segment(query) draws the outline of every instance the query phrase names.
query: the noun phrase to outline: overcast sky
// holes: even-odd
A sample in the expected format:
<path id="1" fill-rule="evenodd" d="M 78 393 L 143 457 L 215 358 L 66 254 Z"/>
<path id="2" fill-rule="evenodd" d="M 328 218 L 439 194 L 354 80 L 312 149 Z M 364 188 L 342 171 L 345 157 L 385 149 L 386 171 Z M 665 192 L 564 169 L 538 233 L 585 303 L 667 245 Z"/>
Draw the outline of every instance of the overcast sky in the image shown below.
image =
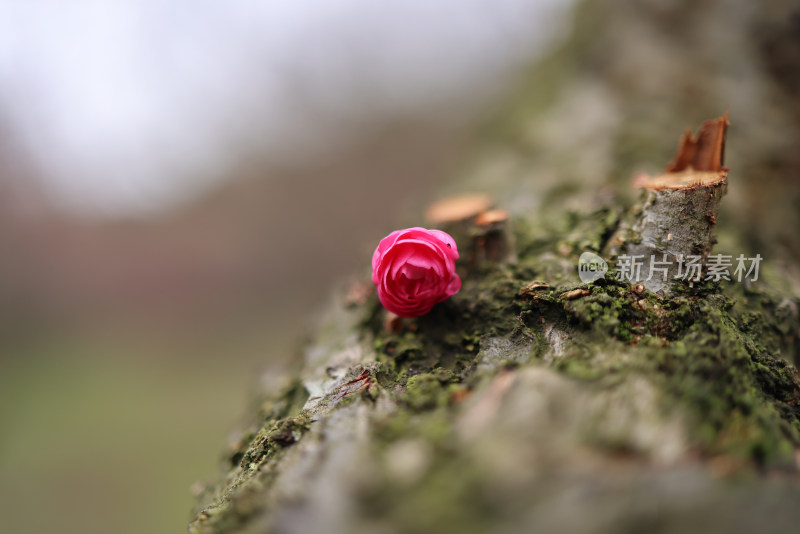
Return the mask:
<path id="1" fill-rule="evenodd" d="M 210 178 L 244 150 L 256 149 L 282 163 L 296 161 L 332 146 L 366 118 L 380 118 L 449 110 L 477 101 L 498 81 L 541 51 L 560 34 L 566 0 L 175 0 L 0 0 L 0 119 L 34 159 L 50 194 L 69 207 L 125 213 L 174 202 L 206 187 Z"/>

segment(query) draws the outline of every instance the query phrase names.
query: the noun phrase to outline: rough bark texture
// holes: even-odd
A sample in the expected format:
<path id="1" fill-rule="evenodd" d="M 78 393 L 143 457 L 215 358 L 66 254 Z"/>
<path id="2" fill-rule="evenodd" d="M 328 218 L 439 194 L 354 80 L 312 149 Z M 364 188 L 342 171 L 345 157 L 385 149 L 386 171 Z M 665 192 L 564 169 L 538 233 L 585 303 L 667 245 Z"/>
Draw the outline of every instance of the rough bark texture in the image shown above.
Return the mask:
<path id="1" fill-rule="evenodd" d="M 449 191 L 486 190 L 511 214 L 516 261 L 482 263 L 465 272 L 463 291 L 402 331 L 387 334 L 378 300 L 335 297 L 300 366 L 280 387 L 266 387 L 250 425 L 225 455 L 223 479 L 199 495 L 191 532 L 627 532 L 793 532 L 799 521 L 800 380 L 797 374 L 800 277 L 790 260 L 797 259 L 797 214 L 800 126 L 797 71 L 780 67 L 800 53 L 788 3 L 729 2 L 667 3 L 587 2 L 578 13 L 574 35 L 556 56 L 534 68 L 515 102 L 487 127 L 484 139 Z M 661 167 L 674 147 L 675 133 L 729 108 L 734 118 L 729 140 L 730 193 L 720 211 L 716 251 L 764 255 L 761 277 L 753 284 L 703 282 L 684 293 L 663 298 L 609 278 L 590 285 L 579 282 L 576 266 L 582 251 L 602 252 L 622 221 L 637 213 L 627 185 L 636 169 Z"/>
<path id="2" fill-rule="evenodd" d="M 642 283 L 647 290 L 663 296 L 671 294 L 684 287 L 682 278 L 687 275 L 686 258 L 696 258 L 697 267 L 704 265 L 714 243 L 713 232 L 727 186 L 724 175 L 721 180 L 711 184 L 681 189 L 645 189 L 645 197 L 640 206 L 640 211 L 632 225 L 623 225 L 609 248 L 611 255 L 617 256 L 616 244 L 628 258 L 624 261 L 636 261 L 627 279 L 634 283 Z M 697 268 L 689 277 L 689 283 L 702 279 L 706 275 Z"/>

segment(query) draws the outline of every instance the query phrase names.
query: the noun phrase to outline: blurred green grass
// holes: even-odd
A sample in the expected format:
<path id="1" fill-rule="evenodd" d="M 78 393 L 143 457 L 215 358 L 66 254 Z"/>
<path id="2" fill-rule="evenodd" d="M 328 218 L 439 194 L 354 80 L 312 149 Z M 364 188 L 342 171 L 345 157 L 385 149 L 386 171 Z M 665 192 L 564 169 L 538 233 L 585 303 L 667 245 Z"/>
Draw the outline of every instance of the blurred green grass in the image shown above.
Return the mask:
<path id="1" fill-rule="evenodd" d="M 217 476 L 215 461 L 236 423 L 230 415 L 243 412 L 248 393 L 245 377 L 255 373 L 254 359 L 230 358 L 230 373 L 219 373 L 220 363 L 212 354 L 225 356 L 224 343 L 202 349 L 182 347 L 182 357 L 176 357 L 176 348 L 145 344 L 141 346 L 68 337 L 35 342 L 9 349 L 0 365 L 0 531 L 17 534 L 55 532 L 136 534 L 184 531 L 193 500 L 189 487 L 195 480 Z M 240 345 L 228 348 L 242 354 Z"/>

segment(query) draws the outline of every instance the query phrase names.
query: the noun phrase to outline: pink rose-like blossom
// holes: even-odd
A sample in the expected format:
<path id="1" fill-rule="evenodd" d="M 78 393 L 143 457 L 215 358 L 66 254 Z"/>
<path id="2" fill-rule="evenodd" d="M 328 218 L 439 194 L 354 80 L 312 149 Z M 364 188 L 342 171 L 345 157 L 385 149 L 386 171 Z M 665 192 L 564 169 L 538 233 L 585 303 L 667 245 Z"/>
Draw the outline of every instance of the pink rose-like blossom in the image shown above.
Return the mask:
<path id="1" fill-rule="evenodd" d="M 455 273 L 455 260 L 459 258 L 456 243 L 450 235 L 440 230 L 430 230 L 419 227 L 415 227 L 393 232 L 381 240 L 373 255 L 372 262 L 372 281 L 376 285 L 380 301 L 387 310 L 401 317 L 416 317 L 428 313 L 434 305 L 445 300 L 459 291 L 461 287 L 460 277 Z"/>

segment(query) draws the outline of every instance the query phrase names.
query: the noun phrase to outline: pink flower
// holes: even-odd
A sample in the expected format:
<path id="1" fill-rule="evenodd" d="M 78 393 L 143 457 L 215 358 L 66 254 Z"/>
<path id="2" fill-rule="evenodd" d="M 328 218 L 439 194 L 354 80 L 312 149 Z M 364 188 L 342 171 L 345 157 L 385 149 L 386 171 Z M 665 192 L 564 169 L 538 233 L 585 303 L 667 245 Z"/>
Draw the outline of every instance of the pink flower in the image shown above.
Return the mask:
<path id="1" fill-rule="evenodd" d="M 460 277 L 455 273 L 455 260 L 459 258 L 456 244 L 452 237 L 443 231 L 415 227 L 393 232 L 381 240 L 372 257 L 372 281 L 376 285 L 379 298 L 384 307 L 391 312 L 402 317 L 415 317 L 428 313 L 435 304 L 445 300 L 459 291 L 461 287 Z"/>

